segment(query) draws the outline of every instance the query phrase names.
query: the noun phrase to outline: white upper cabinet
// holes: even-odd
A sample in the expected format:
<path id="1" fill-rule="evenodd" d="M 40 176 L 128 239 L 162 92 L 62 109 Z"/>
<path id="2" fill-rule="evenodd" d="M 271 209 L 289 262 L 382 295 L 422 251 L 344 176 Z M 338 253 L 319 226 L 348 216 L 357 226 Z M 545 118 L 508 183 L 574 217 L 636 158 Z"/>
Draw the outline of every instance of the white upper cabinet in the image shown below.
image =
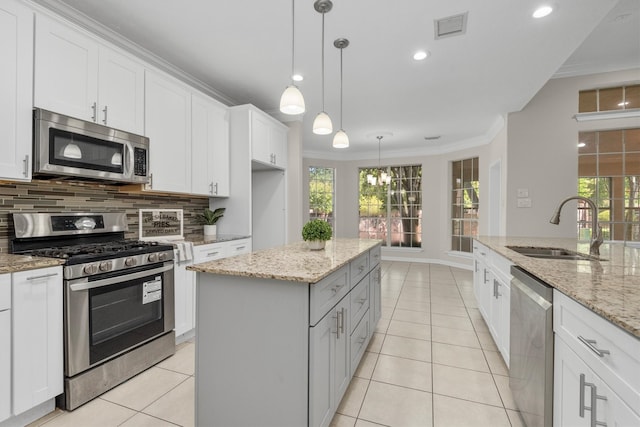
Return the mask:
<path id="1" fill-rule="evenodd" d="M 32 151 L 32 112 L 33 40 L 33 12 L 18 1 L 8 0 L 0 2 L 0 56 L 2 64 L 0 68 L 0 137 L 0 179 L 30 180 L 31 176 L 30 160 Z"/>
<path id="2" fill-rule="evenodd" d="M 195 194 L 206 195 L 214 197 L 229 197 L 229 119 L 227 107 L 211 98 L 198 94 L 192 94 L 192 163 L 191 174 L 192 178 L 191 192 Z"/>
<path id="3" fill-rule="evenodd" d="M 42 15 L 37 15 L 36 25 L 34 99 L 35 106 L 81 119 L 139 134 L 144 133 L 144 66 L 129 57 L 103 45 L 87 34 Z"/>
<path id="4" fill-rule="evenodd" d="M 287 163 L 287 140 L 288 128 L 263 112 L 253 108 L 250 111 L 251 117 L 250 121 L 251 155 L 252 160 L 275 168 L 286 169 Z"/>

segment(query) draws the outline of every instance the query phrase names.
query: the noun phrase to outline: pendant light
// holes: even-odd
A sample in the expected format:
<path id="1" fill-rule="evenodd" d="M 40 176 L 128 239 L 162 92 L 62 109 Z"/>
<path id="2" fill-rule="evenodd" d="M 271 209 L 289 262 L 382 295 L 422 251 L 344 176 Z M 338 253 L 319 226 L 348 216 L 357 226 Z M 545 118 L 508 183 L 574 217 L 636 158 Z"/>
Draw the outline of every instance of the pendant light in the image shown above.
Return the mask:
<path id="1" fill-rule="evenodd" d="M 340 130 L 334 135 L 333 142 L 333 148 L 347 148 L 349 145 L 349 140 L 347 134 L 344 132 L 342 120 L 343 116 L 343 49 L 349 45 L 349 41 L 343 38 L 339 38 L 334 41 L 334 46 L 340 50 Z"/>
<path id="2" fill-rule="evenodd" d="M 295 45 L 295 0 L 292 0 L 292 55 L 291 60 L 292 68 L 291 73 L 292 83 L 286 88 L 281 97 L 280 102 L 280 111 L 285 114 L 292 115 L 301 114 L 305 112 L 305 104 L 303 96 L 298 87 L 294 83 L 293 77 L 295 69 L 294 65 Z"/>
<path id="3" fill-rule="evenodd" d="M 329 12 L 332 8 L 332 2 L 329 0 L 316 0 L 314 4 L 314 9 L 318 12 L 322 14 L 321 57 L 322 71 L 321 69 L 322 93 L 322 111 L 315 117 L 313 124 L 313 133 L 321 135 L 327 135 L 333 133 L 333 128 L 331 120 L 329 116 L 325 111 L 325 60 L 324 62 L 325 54 L 325 13 Z"/>

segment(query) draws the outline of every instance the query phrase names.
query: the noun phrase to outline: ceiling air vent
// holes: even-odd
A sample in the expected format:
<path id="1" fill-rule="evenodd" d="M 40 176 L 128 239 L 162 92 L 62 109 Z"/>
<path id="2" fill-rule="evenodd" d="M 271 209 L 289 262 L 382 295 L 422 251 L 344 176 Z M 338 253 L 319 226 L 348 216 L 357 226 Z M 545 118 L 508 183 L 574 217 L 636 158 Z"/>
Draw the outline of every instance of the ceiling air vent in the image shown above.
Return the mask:
<path id="1" fill-rule="evenodd" d="M 440 19 L 434 21 L 435 39 L 437 39 L 454 36 L 461 35 L 466 32 L 468 12 Z"/>

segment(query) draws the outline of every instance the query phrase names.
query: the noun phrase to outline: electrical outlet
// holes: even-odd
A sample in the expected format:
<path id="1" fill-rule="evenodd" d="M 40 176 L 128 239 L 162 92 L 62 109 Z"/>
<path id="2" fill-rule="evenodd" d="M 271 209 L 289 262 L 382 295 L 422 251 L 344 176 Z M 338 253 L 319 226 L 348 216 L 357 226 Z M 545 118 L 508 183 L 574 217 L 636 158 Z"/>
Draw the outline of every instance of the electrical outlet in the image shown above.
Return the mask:
<path id="1" fill-rule="evenodd" d="M 517 197 L 520 198 L 527 198 L 529 195 L 528 189 L 517 189 Z"/>

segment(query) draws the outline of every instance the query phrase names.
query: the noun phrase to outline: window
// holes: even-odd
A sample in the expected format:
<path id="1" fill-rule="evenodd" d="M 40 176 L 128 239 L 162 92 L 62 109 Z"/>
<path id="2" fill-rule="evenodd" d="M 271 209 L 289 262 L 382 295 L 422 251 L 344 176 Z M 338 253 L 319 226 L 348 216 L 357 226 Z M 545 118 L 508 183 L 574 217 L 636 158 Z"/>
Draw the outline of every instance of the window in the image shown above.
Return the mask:
<path id="1" fill-rule="evenodd" d="M 579 113 L 622 110 L 640 108 L 640 85 L 633 85 L 629 86 L 623 86 L 580 91 L 579 94 L 579 105 L 578 107 Z"/>
<path id="2" fill-rule="evenodd" d="M 472 252 L 472 239 L 478 235 L 479 182 L 478 157 L 452 162 L 452 193 L 451 200 L 452 208 L 451 212 L 452 230 L 452 241 L 451 248 L 453 251 Z"/>
<path id="3" fill-rule="evenodd" d="M 319 218 L 325 220 L 334 226 L 333 212 L 334 200 L 334 168 L 328 168 L 309 166 L 309 219 L 314 219 Z"/>
<path id="4" fill-rule="evenodd" d="M 382 239 L 384 246 L 421 248 L 422 194 L 421 179 L 422 165 L 406 165 L 404 166 L 386 166 L 379 168 L 359 168 L 359 238 Z M 379 179 L 383 171 L 390 177 L 388 181 Z M 376 183 L 371 185 L 372 179 L 367 179 L 367 174 L 376 177 Z"/>
<path id="5" fill-rule="evenodd" d="M 640 128 L 619 130 L 580 132 L 578 150 L 578 194 L 593 200 L 598 208 L 598 220 L 603 230 L 604 240 L 633 241 L 640 241 Z M 580 202 L 578 205 L 577 230 L 579 240 L 589 240 L 591 236 L 591 211 L 586 203 Z"/>

